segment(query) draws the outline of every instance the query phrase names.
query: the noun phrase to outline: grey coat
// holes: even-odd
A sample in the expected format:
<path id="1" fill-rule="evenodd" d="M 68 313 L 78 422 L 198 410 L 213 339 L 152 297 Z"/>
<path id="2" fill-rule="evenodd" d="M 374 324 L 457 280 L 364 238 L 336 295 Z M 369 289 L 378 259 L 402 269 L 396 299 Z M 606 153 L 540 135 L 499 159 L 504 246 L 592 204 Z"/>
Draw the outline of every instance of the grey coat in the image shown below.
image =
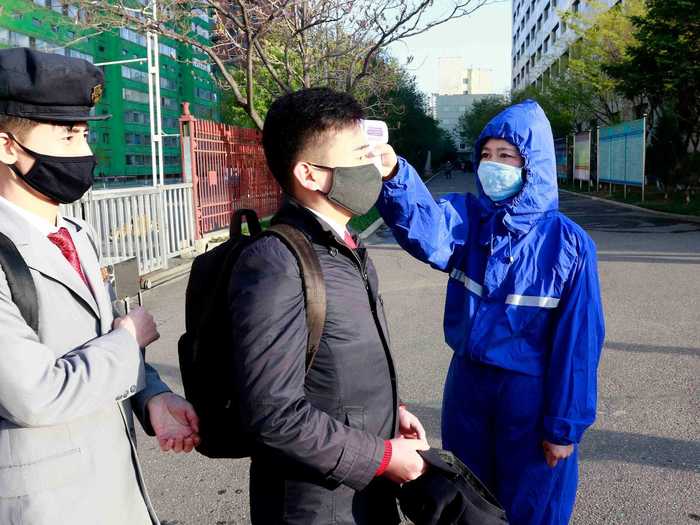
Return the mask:
<path id="1" fill-rule="evenodd" d="M 0 201 L 0 230 L 13 240 L 29 267 L 37 289 L 39 304 L 39 334 L 35 333 L 25 322 L 11 299 L 5 275 L 0 269 L 0 524 L 5 525 L 69 524 L 74 525 L 141 525 L 158 523 L 145 489 L 137 458 L 133 420 L 134 413 L 150 434 L 152 430 L 145 420 L 147 401 L 154 395 L 168 390 L 154 369 L 146 365 L 135 339 L 123 329 L 112 330 L 113 312 L 108 292 L 101 277 L 99 263 L 84 223 L 73 219 L 63 219 L 71 233 L 92 292 L 53 244 L 4 202 Z"/>

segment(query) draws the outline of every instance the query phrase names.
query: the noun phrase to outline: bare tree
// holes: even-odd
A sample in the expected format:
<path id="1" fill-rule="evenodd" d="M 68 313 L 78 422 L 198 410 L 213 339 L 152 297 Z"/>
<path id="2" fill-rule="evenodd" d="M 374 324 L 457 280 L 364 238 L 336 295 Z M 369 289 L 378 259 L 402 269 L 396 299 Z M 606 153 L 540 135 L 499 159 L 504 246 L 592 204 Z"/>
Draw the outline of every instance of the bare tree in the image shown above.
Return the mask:
<path id="1" fill-rule="evenodd" d="M 303 87 L 328 86 L 356 95 L 364 93 L 380 93 L 391 86 L 390 62 L 387 49 L 391 44 L 423 33 L 450 20 L 467 16 L 490 0 L 438 0 L 426 0 L 159 0 L 158 6 L 159 15 L 157 21 L 151 16 L 153 0 L 144 0 L 136 5 L 126 0 L 78 0 L 82 5 L 89 6 L 90 19 L 87 25 L 100 30 L 112 30 L 116 27 L 127 27 L 141 32 L 150 31 L 188 45 L 206 57 L 216 67 L 214 76 L 223 88 L 231 91 L 235 103 L 244 110 L 261 130 L 264 122 L 255 105 L 260 75 L 267 79 L 265 87 L 276 95 Z M 213 17 L 215 31 L 210 39 L 198 38 L 191 20 L 202 11 Z"/>

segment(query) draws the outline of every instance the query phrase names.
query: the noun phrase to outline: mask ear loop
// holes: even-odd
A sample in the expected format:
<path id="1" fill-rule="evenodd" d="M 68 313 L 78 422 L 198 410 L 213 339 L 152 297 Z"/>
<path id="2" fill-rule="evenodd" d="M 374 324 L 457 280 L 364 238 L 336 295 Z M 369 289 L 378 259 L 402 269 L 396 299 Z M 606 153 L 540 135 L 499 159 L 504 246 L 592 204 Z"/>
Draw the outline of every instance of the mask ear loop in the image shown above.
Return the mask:
<path id="1" fill-rule="evenodd" d="M 36 163 L 36 154 L 31 150 L 27 148 L 19 142 L 12 132 L 7 131 L 3 131 L 21 150 L 33 157 Z M 18 177 L 24 180 L 27 174 L 22 174 L 19 170 L 15 163 L 13 164 L 4 164 Z"/>

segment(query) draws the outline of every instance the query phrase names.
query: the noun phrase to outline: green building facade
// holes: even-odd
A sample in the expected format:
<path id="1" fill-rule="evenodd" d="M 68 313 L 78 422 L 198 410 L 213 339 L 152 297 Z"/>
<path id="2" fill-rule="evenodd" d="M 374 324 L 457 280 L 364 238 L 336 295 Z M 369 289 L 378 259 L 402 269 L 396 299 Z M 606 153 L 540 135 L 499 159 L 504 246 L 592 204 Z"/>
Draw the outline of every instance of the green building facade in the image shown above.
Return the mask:
<path id="1" fill-rule="evenodd" d="M 98 160 L 96 171 L 96 188 L 152 184 L 152 179 L 147 67 L 145 62 L 101 66 L 105 75 L 105 92 L 95 111 L 99 114 L 112 114 L 112 119 L 91 123 L 90 141 Z M 94 29 L 85 29 L 79 24 L 86 14 L 80 7 L 59 0 L 3 0 L 0 10 L 0 47 L 29 47 L 39 50 L 83 58 L 97 64 L 146 57 L 146 36 L 128 28 L 117 28 L 108 32 L 96 33 Z M 187 46 L 159 36 L 160 86 L 163 133 L 177 135 L 179 131 L 179 119 L 183 102 L 189 102 L 191 112 L 195 117 L 220 121 L 220 94 L 211 73 L 211 66 L 204 55 Z M 163 138 L 164 171 L 166 179 L 177 182 L 181 179 L 181 157 L 179 136 Z M 205 12 L 193 12 L 190 35 L 209 42 L 212 22 Z"/>

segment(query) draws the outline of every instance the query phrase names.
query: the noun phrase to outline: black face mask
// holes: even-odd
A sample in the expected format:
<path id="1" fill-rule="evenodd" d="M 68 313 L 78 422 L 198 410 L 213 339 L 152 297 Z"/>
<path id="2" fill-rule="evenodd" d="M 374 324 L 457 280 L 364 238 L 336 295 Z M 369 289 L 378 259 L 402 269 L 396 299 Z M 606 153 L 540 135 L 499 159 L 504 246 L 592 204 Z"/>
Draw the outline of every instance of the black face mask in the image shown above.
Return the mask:
<path id="1" fill-rule="evenodd" d="M 35 162 L 31 169 L 25 174 L 21 173 L 16 165 L 7 165 L 12 171 L 32 188 L 55 201 L 64 204 L 71 203 L 81 198 L 90 188 L 94 183 L 93 174 L 96 163 L 94 155 L 71 157 L 50 156 L 38 153 L 24 146 L 13 136 L 8 134 L 21 149 L 34 157 Z"/>
<path id="2" fill-rule="evenodd" d="M 382 187 L 382 175 L 376 166 L 372 164 L 350 167 L 332 167 L 310 164 L 318 168 L 332 170 L 333 178 L 331 189 L 326 195 L 331 201 L 347 209 L 355 215 L 363 215 L 369 212 L 378 200 Z"/>

